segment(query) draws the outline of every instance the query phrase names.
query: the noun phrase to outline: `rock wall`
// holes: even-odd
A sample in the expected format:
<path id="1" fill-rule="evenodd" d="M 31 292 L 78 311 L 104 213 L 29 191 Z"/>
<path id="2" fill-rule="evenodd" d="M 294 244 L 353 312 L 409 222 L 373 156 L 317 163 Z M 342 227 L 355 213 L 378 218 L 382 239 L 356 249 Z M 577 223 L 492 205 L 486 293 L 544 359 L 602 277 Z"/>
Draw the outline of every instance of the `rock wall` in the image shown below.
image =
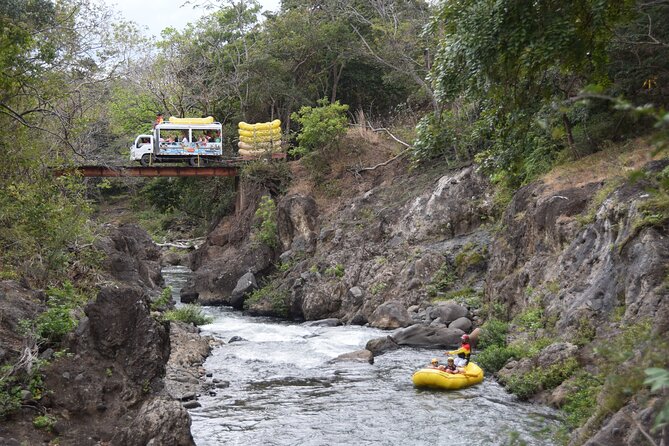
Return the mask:
<path id="1" fill-rule="evenodd" d="M 110 228 L 109 235 L 97 244 L 106 254 L 107 276 L 95 299 L 86 306 L 78 327 L 64 342 L 65 354 L 56 355 L 52 349 L 32 352 L 51 362 L 44 369 L 44 387 L 49 391 L 39 398 L 26 394 L 22 408 L 0 424 L 0 444 L 43 444 L 56 440 L 61 445 L 132 445 L 163 444 L 189 446 L 194 444 L 190 431 L 190 417 L 180 402 L 169 396 L 164 387 L 166 364 L 170 355 L 170 325 L 159 321 L 150 311 L 150 299 L 160 293 L 162 282 L 159 264 L 160 252 L 145 232 L 133 225 L 125 225 L 118 228 Z M 20 319 L 31 319 L 45 309 L 46 293 L 26 289 L 14 282 L 0 282 L 0 360 L 12 363 L 27 347 L 18 327 Z M 52 430 L 34 428 L 33 417 L 46 412 L 56 420 Z"/>
<path id="2" fill-rule="evenodd" d="M 605 321 L 615 308 L 624 308 L 623 321 L 631 323 L 644 319 L 652 319 L 661 333 L 667 330 L 669 307 L 668 291 L 665 282 L 666 266 L 669 262 L 669 239 L 664 228 L 638 225 L 643 217 L 639 209 L 641 204 L 650 197 L 643 183 L 624 184 L 610 192 L 602 202 L 593 209 L 592 198 L 604 184 L 598 181 L 578 188 L 552 190 L 540 182 L 525 187 L 517 193 L 502 219 L 502 230 L 498 232 L 491 249 L 491 254 L 486 284 L 486 298 L 493 302 L 505 302 L 511 314 L 516 313 L 529 305 L 532 299 L 538 300 L 550 315 L 557 318 L 557 328 L 562 331 L 574 328 L 583 317 L 595 321 Z M 650 172 L 661 170 L 664 164 L 653 163 L 647 167 Z"/>

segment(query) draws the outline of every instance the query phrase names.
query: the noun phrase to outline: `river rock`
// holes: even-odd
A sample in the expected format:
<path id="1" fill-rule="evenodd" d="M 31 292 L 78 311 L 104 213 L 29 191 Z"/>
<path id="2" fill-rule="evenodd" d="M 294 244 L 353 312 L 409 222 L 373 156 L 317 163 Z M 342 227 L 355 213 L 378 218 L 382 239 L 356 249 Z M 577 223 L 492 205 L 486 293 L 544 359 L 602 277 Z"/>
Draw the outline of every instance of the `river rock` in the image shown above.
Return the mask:
<path id="1" fill-rule="evenodd" d="M 329 318 L 315 321 L 308 321 L 303 323 L 302 325 L 310 327 L 335 327 L 343 324 L 339 318 Z"/>
<path id="2" fill-rule="evenodd" d="M 460 343 L 460 337 L 465 333 L 461 330 L 453 328 L 427 326 L 420 324 L 416 324 L 398 331 L 392 335 L 392 339 L 399 345 L 419 347 L 450 348 L 456 348 Z"/>
<path id="3" fill-rule="evenodd" d="M 387 337 L 376 338 L 371 340 L 367 342 L 365 348 L 370 351 L 375 355 L 380 355 L 389 351 L 396 350 L 401 347 L 394 341 L 392 337 L 386 336 Z"/>
<path id="4" fill-rule="evenodd" d="M 231 294 L 230 299 L 230 305 L 234 308 L 238 310 L 243 309 L 244 301 L 247 294 L 258 288 L 258 286 L 254 274 L 249 271 L 238 280 L 236 285 Z"/>
<path id="5" fill-rule="evenodd" d="M 364 349 L 340 355 L 337 357 L 329 361 L 330 363 L 345 362 L 365 362 L 370 364 L 374 364 L 374 354 L 368 350 Z"/>
<path id="6" fill-rule="evenodd" d="M 161 398 L 157 398 L 143 404 L 137 415 L 133 417 L 130 425 L 122 431 L 115 443 L 131 446 L 145 446 L 149 444 L 160 445 L 187 446 L 195 446 L 194 441 L 190 432 L 190 419 L 186 409 L 178 401 Z M 175 418 L 174 414 L 179 414 Z"/>
<path id="7" fill-rule="evenodd" d="M 545 347 L 539 354 L 536 359 L 536 365 L 541 368 L 546 368 L 552 365 L 566 361 L 567 359 L 575 357 L 579 349 L 576 345 L 566 342 L 558 342 Z"/>
<path id="8" fill-rule="evenodd" d="M 429 314 L 430 321 L 439 317 L 444 324 L 449 324 L 457 319 L 464 317 L 468 317 L 469 313 L 467 308 L 454 302 L 447 301 L 449 302 L 441 302 L 430 309 Z"/>
<path id="9" fill-rule="evenodd" d="M 376 308 L 369 318 L 369 323 L 371 327 L 386 329 L 394 329 L 411 325 L 413 321 L 405 307 L 400 302 L 394 301 L 389 301 Z"/>
<path id="10" fill-rule="evenodd" d="M 468 318 L 464 317 L 460 317 L 452 322 L 447 326 L 450 328 L 454 328 L 459 329 L 465 332 L 469 332 L 470 331 L 472 327 L 472 323 Z"/>

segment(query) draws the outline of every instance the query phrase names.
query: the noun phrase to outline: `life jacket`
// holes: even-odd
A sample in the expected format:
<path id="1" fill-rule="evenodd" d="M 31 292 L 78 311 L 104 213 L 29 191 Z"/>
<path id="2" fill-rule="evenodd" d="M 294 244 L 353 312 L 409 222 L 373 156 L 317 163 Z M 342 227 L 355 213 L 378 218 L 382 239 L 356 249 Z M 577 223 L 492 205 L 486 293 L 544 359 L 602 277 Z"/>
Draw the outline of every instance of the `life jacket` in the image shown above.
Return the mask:
<path id="1" fill-rule="evenodd" d="M 455 371 L 457 368 L 454 363 L 447 363 L 446 365 L 446 369 L 448 370 Z"/>
<path id="2" fill-rule="evenodd" d="M 466 360 L 468 364 L 470 359 L 471 353 L 471 348 L 469 343 L 463 343 L 460 348 L 456 352 L 458 356 L 459 357 Z"/>

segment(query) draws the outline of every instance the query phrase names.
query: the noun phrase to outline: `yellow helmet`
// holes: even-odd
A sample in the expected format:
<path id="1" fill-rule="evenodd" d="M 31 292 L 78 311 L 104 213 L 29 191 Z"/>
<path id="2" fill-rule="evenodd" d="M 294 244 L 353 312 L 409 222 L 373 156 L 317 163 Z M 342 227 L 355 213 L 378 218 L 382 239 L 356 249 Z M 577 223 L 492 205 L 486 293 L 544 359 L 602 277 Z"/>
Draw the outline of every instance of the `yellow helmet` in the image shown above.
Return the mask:
<path id="1" fill-rule="evenodd" d="M 431 360 L 431 364 L 438 364 L 438 362 L 439 362 L 437 358 L 434 358 Z"/>

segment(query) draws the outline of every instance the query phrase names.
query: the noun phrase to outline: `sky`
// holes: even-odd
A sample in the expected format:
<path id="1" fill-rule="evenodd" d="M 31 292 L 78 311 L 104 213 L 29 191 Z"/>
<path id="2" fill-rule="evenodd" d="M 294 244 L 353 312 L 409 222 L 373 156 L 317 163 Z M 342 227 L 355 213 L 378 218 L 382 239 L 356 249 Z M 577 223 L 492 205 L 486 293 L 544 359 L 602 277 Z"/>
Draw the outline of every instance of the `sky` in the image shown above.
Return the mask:
<path id="1" fill-rule="evenodd" d="M 201 9 L 195 9 L 191 6 L 182 6 L 186 0 L 155 0 L 151 1 L 141 0 L 108 0 L 106 3 L 111 6 L 115 5 L 118 12 L 126 19 L 137 23 L 147 36 L 154 36 L 159 37 L 162 30 L 170 26 L 182 31 L 189 22 L 194 22 L 206 12 Z M 259 2 L 264 10 L 273 11 L 278 11 L 280 4 L 280 0 L 260 0 Z M 199 3 L 195 1 L 191 3 Z"/>

